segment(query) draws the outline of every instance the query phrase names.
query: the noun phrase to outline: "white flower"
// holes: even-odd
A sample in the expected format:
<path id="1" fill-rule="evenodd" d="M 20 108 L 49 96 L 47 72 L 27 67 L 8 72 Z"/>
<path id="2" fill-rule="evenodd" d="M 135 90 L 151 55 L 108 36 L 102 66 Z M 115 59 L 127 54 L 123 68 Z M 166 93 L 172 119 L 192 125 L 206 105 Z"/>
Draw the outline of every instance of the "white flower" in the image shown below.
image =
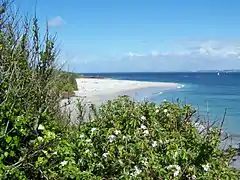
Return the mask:
<path id="1" fill-rule="evenodd" d="M 88 148 L 85 152 L 85 153 L 89 153 L 90 151 Z"/>
<path id="2" fill-rule="evenodd" d="M 154 112 L 159 113 L 159 109 L 158 109 Z"/>
<path id="3" fill-rule="evenodd" d="M 175 171 L 174 172 L 174 177 L 178 176 L 179 175 L 179 171 L 177 170 Z"/>
<path id="4" fill-rule="evenodd" d="M 145 136 L 149 135 L 149 131 L 148 130 L 144 130 L 143 134 L 144 132 L 144 136 Z"/>
<path id="5" fill-rule="evenodd" d="M 93 140 L 90 139 L 87 139 L 86 142 L 89 143 Z"/>
<path id="6" fill-rule="evenodd" d="M 107 158 L 108 154 L 109 155 L 108 151 L 107 153 L 103 153 L 103 155 L 101 155 L 105 158 Z"/>
<path id="7" fill-rule="evenodd" d="M 205 171 L 209 171 L 210 169 L 210 167 L 208 163 L 206 165 L 202 165 L 202 166 L 204 170 Z"/>
<path id="8" fill-rule="evenodd" d="M 69 162 L 67 161 L 65 161 L 65 160 L 60 163 L 63 167 L 64 166 Z"/>
<path id="9" fill-rule="evenodd" d="M 91 131 L 92 132 L 96 131 L 98 129 L 96 128 L 92 128 Z"/>
<path id="10" fill-rule="evenodd" d="M 37 140 L 41 142 L 43 141 L 43 139 L 40 135 L 38 138 L 37 136 Z"/>
<path id="11" fill-rule="evenodd" d="M 169 111 L 166 109 L 164 109 L 164 113 L 167 113 Z"/>
<path id="12" fill-rule="evenodd" d="M 149 164 L 148 163 L 147 158 L 145 156 L 141 162 L 145 165 Z"/>
<path id="13" fill-rule="evenodd" d="M 82 134 L 81 133 L 80 138 L 84 138 L 84 134 Z"/>
<path id="14" fill-rule="evenodd" d="M 178 176 L 181 170 L 181 167 L 178 165 L 170 165 L 166 168 L 169 170 L 175 169 L 174 170 L 174 175 L 173 173 L 174 177 Z"/>
<path id="15" fill-rule="evenodd" d="M 135 171 L 135 175 L 138 175 L 143 171 L 140 169 L 136 166 L 134 166 Z"/>
<path id="16" fill-rule="evenodd" d="M 170 165 L 166 168 L 169 170 L 172 169 L 181 170 L 181 167 L 178 165 Z"/>
<path id="17" fill-rule="evenodd" d="M 45 129 L 43 125 L 41 123 L 38 127 L 38 130 L 44 130 Z"/>
<path id="18" fill-rule="evenodd" d="M 154 142 L 153 140 L 152 147 L 156 147 L 157 146 L 157 142 L 155 140 Z"/>
<path id="19" fill-rule="evenodd" d="M 54 151 L 53 155 L 57 155 L 59 153 L 55 152 Z"/>
<path id="20" fill-rule="evenodd" d="M 114 135 L 110 135 L 108 138 L 108 139 L 110 143 L 114 141 L 116 138 L 116 136 Z"/>
<path id="21" fill-rule="evenodd" d="M 146 118 L 147 117 L 143 116 L 142 115 L 141 120 L 146 120 Z"/>
<path id="22" fill-rule="evenodd" d="M 169 115 L 171 114 L 167 114 L 167 117 L 171 116 Z"/>
<path id="23" fill-rule="evenodd" d="M 143 129 L 147 129 L 148 128 L 144 125 L 140 125 L 142 126 L 139 128 Z"/>
<path id="24" fill-rule="evenodd" d="M 115 130 L 115 132 L 114 132 L 116 135 L 121 134 L 121 131 L 119 130 Z"/>
<path id="25" fill-rule="evenodd" d="M 192 180 L 196 180 L 196 176 L 194 175 L 192 175 Z"/>
<path id="26" fill-rule="evenodd" d="M 196 128 L 199 133 L 203 132 L 206 128 L 205 126 L 197 122 L 195 123 L 194 124 L 195 129 Z"/>

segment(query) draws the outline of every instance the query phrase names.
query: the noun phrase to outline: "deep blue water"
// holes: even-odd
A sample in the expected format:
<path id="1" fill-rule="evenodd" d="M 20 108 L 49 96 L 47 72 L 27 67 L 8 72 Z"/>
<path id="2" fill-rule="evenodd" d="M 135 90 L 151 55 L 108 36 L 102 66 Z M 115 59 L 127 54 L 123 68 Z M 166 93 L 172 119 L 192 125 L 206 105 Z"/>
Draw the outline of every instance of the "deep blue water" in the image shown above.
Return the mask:
<path id="1" fill-rule="evenodd" d="M 138 92 L 137 99 L 145 98 L 149 100 L 157 103 L 161 103 L 165 99 L 171 101 L 175 101 L 178 99 L 183 103 L 191 104 L 197 108 L 199 108 L 201 118 L 207 118 L 207 112 L 209 112 L 209 116 L 212 121 L 216 120 L 221 120 L 223 117 L 225 109 L 227 109 L 226 117 L 224 126 L 227 131 L 234 133 L 240 133 L 240 73 L 222 73 L 218 76 L 217 73 L 99 73 L 98 75 L 102 76 L 116 79 L 135 80 L 144 81 L 167 82 L 175 82 L 184 85 L 184 87 L 177 89 L 168 90 L 163 92 L 161 89 L 146 89 Z M 89 75 L 95 75 L 97 74 L 86 74 Z"/>

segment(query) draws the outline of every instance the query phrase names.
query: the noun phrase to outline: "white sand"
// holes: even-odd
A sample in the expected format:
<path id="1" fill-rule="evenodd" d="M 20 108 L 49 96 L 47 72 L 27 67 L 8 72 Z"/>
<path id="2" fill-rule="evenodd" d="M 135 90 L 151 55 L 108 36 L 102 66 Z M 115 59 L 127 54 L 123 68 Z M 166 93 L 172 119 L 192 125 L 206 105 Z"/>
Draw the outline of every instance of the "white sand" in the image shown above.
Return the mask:
<path id="1" fill-rule="evenodd" d="M 117 80 L 111 79 L 100 79 L 82 78 L 78 78 L 80 79 L 76 79 L 78 87 L 78 91 L 75 92 L 76 96 L 80 96 L 82 97 L 84 96 L 88 98 L 94 96 L 104 95 L 108 95 L 112 96 L 112 95 L 117 93 L 121 93 L 121 95 L 125 95 L 124 92 L 131 91 L 139 89 L 152 88 L 157 88 L 166 89 L 177 88 L 179 85 L 175 83 L 151 82 L 141 81 Z"/>
<path id="2" fill-rule="evenodd" d="M 78 91 L 75 91 L 75 93 L 76 97 L 73 97 L 68 100 L 66 99 L 62 100 L 61 103 L 62 107 L 66 102 L 66 104 L 70 103 L 70 104 L 66 106 L 66 110 L 71 112 L 71 122 L 76 122 L 77 116 L 76 105 L 77 99 L 82 99 L 85 104 L 95 104 L 97 107 L 108 100 L 111 100 L 121 95 L 127 95 L 133 98 L 133 100 L 138 90 L 143 89 L 152 88 L 156 88 L 161 91 L 169 89 L 176 88 L 180 87 L 180 85 L 175 83 L 152 82 L 136 81 L 123 80 L 105 79 L 83 78 L 78 78 L 80 79 L 76 79 L 78 88 Z M 87 110 L 87 114 L 89 114 L 89 110 Z"/>

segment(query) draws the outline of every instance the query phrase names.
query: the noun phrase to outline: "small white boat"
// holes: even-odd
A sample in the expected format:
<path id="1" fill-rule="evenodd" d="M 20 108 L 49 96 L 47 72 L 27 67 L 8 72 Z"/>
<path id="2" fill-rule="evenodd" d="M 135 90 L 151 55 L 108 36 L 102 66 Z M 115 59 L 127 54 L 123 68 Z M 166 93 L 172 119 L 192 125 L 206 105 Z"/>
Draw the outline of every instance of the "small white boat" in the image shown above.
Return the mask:
<path id="1" fill-rule="evenodd" d="M 220 74 L 218 71 L 217 75 L 219 76 Z"/>

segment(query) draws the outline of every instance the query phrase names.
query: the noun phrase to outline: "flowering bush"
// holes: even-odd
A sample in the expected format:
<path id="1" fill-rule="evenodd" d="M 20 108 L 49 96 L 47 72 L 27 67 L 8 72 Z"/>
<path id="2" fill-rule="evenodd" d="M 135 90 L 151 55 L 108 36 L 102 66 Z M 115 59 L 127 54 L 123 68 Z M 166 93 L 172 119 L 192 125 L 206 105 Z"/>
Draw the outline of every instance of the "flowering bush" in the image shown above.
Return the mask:
<path id="1" fill-rule="evenodd" d="M 182 106 L 165 102 L 161 105 L 157 105 L 152 103 L 137 103 L 132 101 L 125 97 L 121 97 L 102 106 L 98 115 L 93 122 L 86 123 L 76 130 L 71 130 L 59 143 L 52 151 L 50 157 L 46 157 L 49 163 L 54 161 L 54 165 L 47 166 L 45 171 L 47 176 L 61 179 L 138 179 L 235 179 L 240 176 L 238 171 L 230 167 L 231 158 L 236 154 L 231 148 L 225 151 L 219 149 L 220 144 L 219 131 L 217 128 L 212 128 L 203 134 L 195 127 L 195 123 L 190 120 L 190 116 L 193 112 L 190 106 Z"/>
<path id="2" fill-rule="evenodd" d="M 191 118 L 194 111 L 189 105 L 182 106 L 165 102 L 159 106 L 153 103 L 137 103 L 126 97 L 120 97 L 101 106 L 98 112 L 92 113 L 94 116 L 91 122 L 84 123 L 79 115 L 79 126 L 66 125 L 64 117 L 59 111 L 59 86 L 55 65 L 56 51 L 54 47 L 54 40 L 49 35 L 47 30 L 43 45 L 39 42 L 43 39 L 39 36 L 39 29 L 36 16 L 33 20 L 33 24 L 18 18 L 8 10 L 9 4 L 4 0 L 0 1 L 0 122 L 0 179 L 25 179 L 137 179 L 237 179 L 240 175 L 238 171 L 230 167 L 232 157 L 236 154 L 234 150 L 230 148 L 224 151 L 220 149 L 219 128 L 207 128 L 200 122 L 194 122 Z M 82 112 L 80 105 L 78 110 Z"/>

